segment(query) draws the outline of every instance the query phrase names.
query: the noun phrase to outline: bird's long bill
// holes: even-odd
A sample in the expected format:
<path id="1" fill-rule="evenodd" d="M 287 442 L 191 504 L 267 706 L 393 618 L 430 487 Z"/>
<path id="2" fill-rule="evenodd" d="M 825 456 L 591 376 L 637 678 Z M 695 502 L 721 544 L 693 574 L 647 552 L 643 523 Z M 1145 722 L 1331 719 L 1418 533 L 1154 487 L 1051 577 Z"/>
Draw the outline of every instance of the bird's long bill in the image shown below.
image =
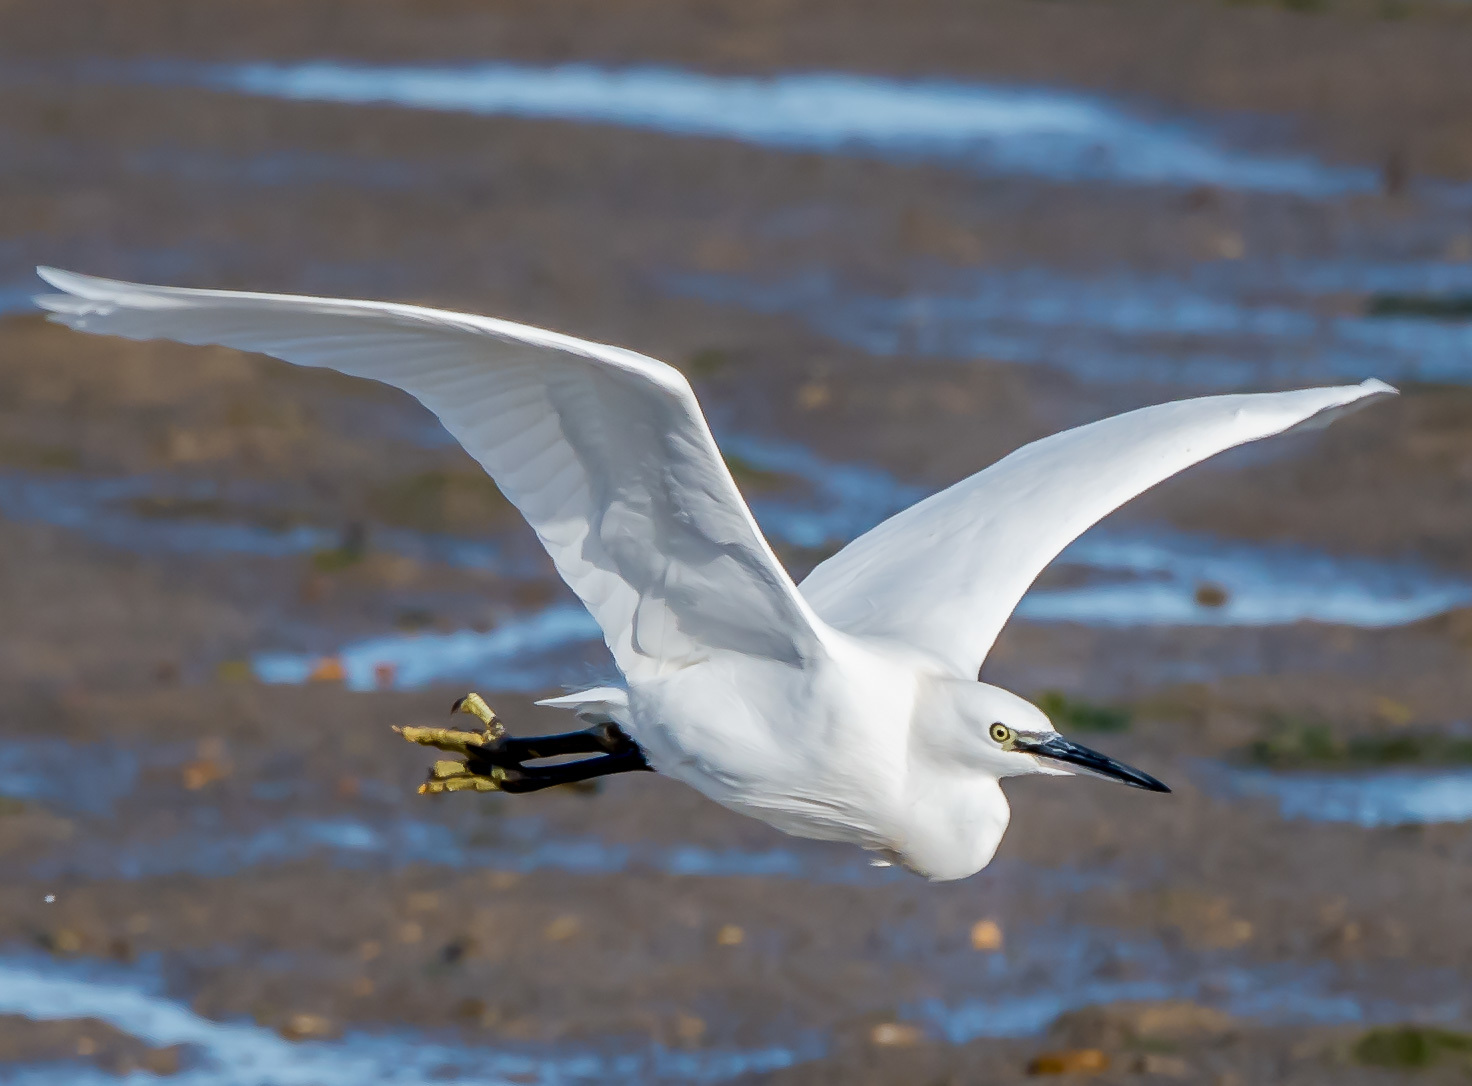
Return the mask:
<path id="1" fill-rule="evenodd" d="M 1038 756 L 1065 763 L 1089 774 L 1155 792 L 1168 793 L 1172 790 L 1159 780 L 1142 771 L 1117 761 L 1089 748 L 1056 735 L 1044 737 L 1018 736 L 1016 748 Z"/>

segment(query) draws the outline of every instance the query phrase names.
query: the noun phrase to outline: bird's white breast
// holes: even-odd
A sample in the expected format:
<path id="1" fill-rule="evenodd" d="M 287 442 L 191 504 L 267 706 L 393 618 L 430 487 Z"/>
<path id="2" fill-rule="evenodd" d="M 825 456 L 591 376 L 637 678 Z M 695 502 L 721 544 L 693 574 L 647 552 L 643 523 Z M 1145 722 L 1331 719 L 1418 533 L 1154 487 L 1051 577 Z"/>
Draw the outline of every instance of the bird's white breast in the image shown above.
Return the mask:
<path id="1" fill-rule="evenodd" d="M 935 879 L 961 878 L 989 863 L 1008 821 L 1008 807 L 995 779 L 935 757 L 923 735 L 927 669 L 904 653 L 854 639 L 838 638 L 827 656 L 800 668 L 738 654 L 721 654 L 655 681 L 631 686 L 629 729 L 658 770 L 685 782 L 720 804 L 798 836 L 846 842 L 892 855 L 916 872 Z"/>
<path id="2" fill-rule="evenodd" d="M 860 642 L 840 637 L 827 655 L 800 668 L 738 654 L 719 654 L 676 673 L 632 688 L 630 730 L 659 771 L 682 780 L 715 801 L 795 835 L 848 842 L 907 855 L 906 841 L 913 812 L 909 738 L 917 700 L 917 671 L 910 662 Z"/>

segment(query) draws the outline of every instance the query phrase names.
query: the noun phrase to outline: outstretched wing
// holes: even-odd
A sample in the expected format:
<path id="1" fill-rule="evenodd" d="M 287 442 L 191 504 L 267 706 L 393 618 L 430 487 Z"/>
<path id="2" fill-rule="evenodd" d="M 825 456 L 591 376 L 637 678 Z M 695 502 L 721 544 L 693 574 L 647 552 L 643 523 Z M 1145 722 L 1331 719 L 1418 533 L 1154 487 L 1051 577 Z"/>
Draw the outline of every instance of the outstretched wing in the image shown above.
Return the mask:
<path id="1" fill-rule="evenodd" d="M 800 588 L 822 620 L 845 632 L 903 643 L 932 655 L 954 676 L 975 677 L 1005 622 L 1036 577 L 1072 540 L 1118 506 L 1169 476 L 1230 447 L 1296 428 L 1324 425 L 1341 414 L 1395 389 L 1374 379 L 1358 385 L 1279 393 L 1212 396 L 1152 406 L 1043 438 L 884 521 L 814 569 Z"/>
<path id="2" fill-rule="evenodd" d="M 77 330 L 143 339 L 164 338 L 191 344 L 218 344 L 380 381 L 407 391 L 428 407 L 489 474 L 535 530 L 559 572 L 598 622 L 618 665 L 629 679 L 651 678 L 722 648 L 797 663 L 816 648 L 818 623 L 766 542 L 733 482 L 687 381 L 671 367 L 637 353 L 499 320 L 414 306 L 364 301 L 136 285 L 43 268 L 40 276 L 65 293 L 36 299 L 57 320 Z"/>

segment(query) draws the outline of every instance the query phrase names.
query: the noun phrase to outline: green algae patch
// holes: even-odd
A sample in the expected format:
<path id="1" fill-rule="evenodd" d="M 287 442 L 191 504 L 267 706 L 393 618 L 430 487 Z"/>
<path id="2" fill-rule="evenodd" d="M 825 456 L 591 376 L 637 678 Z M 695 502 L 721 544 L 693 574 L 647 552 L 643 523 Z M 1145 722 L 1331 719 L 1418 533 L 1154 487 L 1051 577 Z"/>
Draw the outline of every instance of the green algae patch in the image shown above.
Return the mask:
<path id="1" fill-rule="evenodd" d="M 767 492 L 791 489 L 801 482 L 796 477 L 779 472 L 761 469 L 742 457 L 732 454 L 724 454 L 724 461 L 738 487 L 745 492 Z"/>
<path id="2" fill-rule="evenodd" d="M 150 519 L 185 519 L 222 521 L 239 518 L 240 510 L 218 499 L 209 498 L 178 497 L 162 495 L 142 495 L 127 502 L 129 510 L 138 516 Z"/>
<path id="3" fill-rule="evenodd" d="M 1360 1063 L 1370 1066 L 1397 1069 L 1417 1069 L 1430 1067 L 1445 1061 L 1468 1062 L 1472 1057 L 1472 1035 L 1442 1028 L 1414 1026 L 1399 1026 L 1373 1029 L 1364 1034 L 1354 1045 L 1353 1056 Z"/>
<path id="4" fill-rule="evenodd" d="M 1449 766 L 1472 765 L 1472 737 L 1422 730 L 1407 730 L 1351 735 L 1342 735 L 1325 722 L 1273 718 L 1270 733 L 1250 744 L 1246 759 L 1257 765 L 1278 769 L 1358 769 L 1403 766 Z"/>
<path id="5" fill-rule="evenodd" d="M 708 347 L 694 351 L 689 355 L 681 369 L 688 376 L 698 378 L 713 377 L 725 370 L 732 362 L 730 354 L 722 348 Z"/>
<path id="6" fill-rule="evenodd" d="M 1130 712 L 1122 707 L 1098 704 L 1066 696 L 1058 691 L 1045 691 L 1037 697 L 1036 704 L 1061 731 L 1096 732 L 1124 732 L 1130 728 L 1132 721 Z"/>
<path id="7" fill-rule="evenodd" d="M 1441 320 L 1472 320 L 1472 294 L 1446 295 L 1384 293 L 1371 296 L 1366 305 L 1366 314 L 1371 317 L 1394 318 L 1415 318 Z"/>
<path id="8" fill-rule="evenodd" d="M 368 496 L 368 510 L 375 519 L 388 525 L 432 532 L 465 533 L 502 523 L 515 515 L 515 509 L 489 477 L 478 469 L 432 470 L 394 480 L 372 490 Z"/>
<path id="9" fill-rule="evenodd" d="M 65 446 L 37 444 L 18 440 L 0 439 L 0 463 L 9 468 L 72 471 L 80 469 L 82 465 L 82 457 L 78 450 Z"/>
<path id="10" fill-rule="evenodd" d="M 346 530 L 338 546 L 314 551 L 311 556 L 311 564 L 314 571 L 325 574 L 340 572 L 355 566 L 362 562 L 368 555 L 369 543 L 367 527 L 361 524 L 352 524 Z"/>

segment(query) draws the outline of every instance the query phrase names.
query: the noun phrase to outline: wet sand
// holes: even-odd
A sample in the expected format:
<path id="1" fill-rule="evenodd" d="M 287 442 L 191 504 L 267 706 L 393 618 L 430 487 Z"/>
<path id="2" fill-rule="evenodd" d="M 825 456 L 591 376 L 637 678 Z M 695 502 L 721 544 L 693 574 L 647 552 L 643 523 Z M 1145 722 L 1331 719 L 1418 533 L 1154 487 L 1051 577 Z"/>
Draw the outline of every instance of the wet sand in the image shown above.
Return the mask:
<path id="1" fill-rule="evenodd" d="M 70 4 L 64 20 L 24 1 L 0 15 L 0 607 L 0 1040 L 4 1081 L 112 1081 L 136 1068 L 198 1084 L 378 1081 L 904 1083 L 1019 1082 L 1040 1052 L 1099 1048 L 1110 1064 L 1095 1081 L 1387 1082 L 1356 1045 L 1375 1025 L 1472 1023 L 1472 842 L 1455 765 L 1294 774 L 1251 764 L 1252 743 L 1285 728 L 1320 726 L 1337 736 L 1462 735 L 1468 701 L 1472 362 L 1463 322 L 1373 317 L 1373 298 L 1392 289 L 1454 294 L 1472 273 L 1469 14 L 1456 4 L 1330 4 L 1327 11 L 1198 3 L 928 5 L 919 13 L 873 5 L 339 5 Z M 479 688 L 518 732 L 561 727 L 531 696 L 606 673 L 607 655 L 563 610 L 571 600 L 522 526 L 429 417 L 392 390 L 218 350 L 87 339 L 47 325 L 25 305 L 35 262 L 159 281 L 393 298 L 464 307 L 625 344 L 669 360 L 690 374 L 763 525 L 796 571 L 897 507 L 1051 430 L 1175 396 L 1396 372 L 1404 395 L 1316 433 L 1230 454 L 1130 505 L 1044 578 L 986 665 L 990 682 L 1127 710 L 1126 730 L 1084 738 L 1175 786 L 1162 798 L 1088 781 L 1016 781 L 1013 824 L 994 867 L 961 884 L 929 885 L 841 847 L 791 840 L 656 777 L 526 797 L 416 797 L 426 760 L 388 728 L 439 720 L 455 695 Z M 731 76 L 820 71 L 1054 88 L 1238 156 L 1290 156 L 1377 179 L 1371 190 L 1324 195 L 1043 176 L 939 157 L 782 148 L 626 125 L 272 99 L 140 78 L 137 65 L 326 59 L 367 62 L 652 65 Z M 1451 1055 L 1415 1081 L 1460 1080 Z"/>

